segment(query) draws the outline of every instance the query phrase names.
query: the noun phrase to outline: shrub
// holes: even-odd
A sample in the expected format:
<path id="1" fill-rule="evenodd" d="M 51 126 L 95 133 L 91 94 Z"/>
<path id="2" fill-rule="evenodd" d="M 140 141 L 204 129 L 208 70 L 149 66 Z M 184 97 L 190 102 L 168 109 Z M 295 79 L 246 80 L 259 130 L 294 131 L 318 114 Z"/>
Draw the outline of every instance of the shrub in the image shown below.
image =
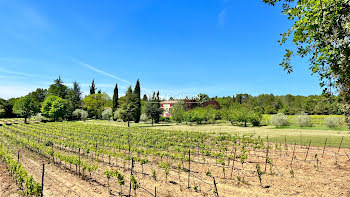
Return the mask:
<path id="1" fill-rule="evenodd" d="M 109 119 L 113 117 L 113 112 L 111 108 L 107 108 L 109 109 L 105 109 L 102 113 L 102 119 L 107 120 L 111 120 Z"/>
<path id="2" fill-rule="evenodd" d="M 118 120 L 119 117 L 118 110 L 115 110 L 114 115 L 113 113 L 113 118 L 115 121 Z"/>
<path id="3" fill-rule="evenodd" d="M 284 126 L 288 126 L 289 124 L 288 116 L 286 116 L 286 115 L 282 113 L 279 113 L 276 115 L 271 116 L 270 123 L 275 126 L 278 127 Z"/>
<path id="4" fill-rule="evenodd" d="M 42 122 L 44 119 L 44 115 L 43 117 L 41 113 L 37 113 L 36 115 L 31 117 L 31 119 L 33 119 L 37 121 Z"/>
<path id="5" fill-rule="evenodd" d="M 327 127 L 332 128 L 336 127 L 340 125 L 342 121 L 340 118 L 336 117 L 328 117 L 324 119 L 324 123 Z"/>
<path id="6" fill-rule="evenodd" d="M 141 115 L 140 120 L 144 122 L 148 121 L 148 116 L 144 113 L 142 114 Z"/>
<path id="7" fill-rule="evenodd" d="M 301 114 L 295 116 L 294 121 L 297 126 L 302 127 L 307 127 L 312 126 L 311 121 L 311 120 L 310 116 L 305 113 L 301 113 Z"/>
<path id="8" fill-rule="evenodd" d="M 249 115 L 249 120 L 253 126 L 260 126 L 260 125 L 262 118 L 262 114 L 260 113 L 255 112 L 251 111 Z"/>
<path id="9" fill-rule="evenodd" d="M 76 109 L 73 113 L 73 116 L 77 119 L 86 121 L 84 120 L 86 120 L 88 116 L 88 112 L 84 110 L 80 109 Z"/>

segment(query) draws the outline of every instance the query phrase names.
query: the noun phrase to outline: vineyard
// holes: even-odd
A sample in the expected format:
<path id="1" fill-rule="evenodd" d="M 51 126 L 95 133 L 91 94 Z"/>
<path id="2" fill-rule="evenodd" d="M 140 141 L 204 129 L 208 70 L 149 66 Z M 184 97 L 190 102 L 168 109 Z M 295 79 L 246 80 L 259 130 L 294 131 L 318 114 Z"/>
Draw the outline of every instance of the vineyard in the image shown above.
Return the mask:
<path id="1" fill-rule="evenodd" d="M 24 124 L 2 125 L 0 129 L 0 158 L 8 173 L 24 195 L 40 196 L 42 191 L 45 196 L 107 196 L 111 195 L 136 196 L 247 196 L 260 195 L 273 196 L 292 195 L 333 196 L 350 196 L 350 149 L 343 148 L 344 138 L 334 147 L 329 147 L 326 139 L 322 147 L 310 146 L 311 141 L 305 145 L 270 142 L 268 138 L 242 134 L 238 135 L 225 132 L 195 132 L 138 128 L 130 128 L 114 126 L 85 124 L 76 122 L 63 122 L 59 123 Z"/>

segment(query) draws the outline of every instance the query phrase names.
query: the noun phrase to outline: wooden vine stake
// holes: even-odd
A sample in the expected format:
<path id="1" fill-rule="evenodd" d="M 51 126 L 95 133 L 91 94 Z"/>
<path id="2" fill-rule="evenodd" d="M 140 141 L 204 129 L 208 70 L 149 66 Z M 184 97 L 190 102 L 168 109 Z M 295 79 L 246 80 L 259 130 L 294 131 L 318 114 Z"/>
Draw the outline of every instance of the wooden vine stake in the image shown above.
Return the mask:
<path id="1" fill-rule="evenodd" d="M 269 145 L 268 143 L 266 155 L 265 166 L 264 171 L 266 172 L 267 165 L 268 159 L 269 149 Z"/>
<path id="2" fill-rule="evenodd" d="M 80 175 L 80 170 L 81 166 L 80 168 L 81 163 L 80 156 L 81 158 L 80 149 L 79 147 L 79 163 L 78 161 L 79 165 L 79 177 Z"/>
<path id="3" fill-rule="evenodd" d="M 327 141 L 327 137 L 326 137 L 323 149 L 322 158 L 324 157 L 324 154 L 326 146 Z"/>
<path id="4" fill-rule="evenodd" d="M 189 163 L 188 176 L 188 190 L 190 187 L 190 173 L 191 171 L 190 168 L 191 170 L 190 166 L 190 162 L 191 158 L 190 155 L 190 149 L 189 151 Z"/>
<path id="5" fill-rule="evenodd" d="M 311 143 L 311 139 L 309 142 L 309 143 L 306 155 L 304 161 L 306 161 L 309 151 Z"/>
<path id="6" fill-rule="evenodd" d="M 157 190 L 155 185 L 155 193 L 154 197 L 157 197 Z"/>
<path id="7" fill-rule="evenodd" d="M 231 180 L 233 177 L 234 163 L 235 163 L 236 153 L 237 150 L 235 146 L 235 150 L 232 163 L 231 174 Z"/>
<path id="8" fill-rule="evenodd" d="M 134 159 L 132 156 L 132 162 L 131 166 L 132 164 L 131 169 L 131 173 L 130 171 L 131 175 L 130 177 L 133 175 L 134 162 Z M 131 180 L 130 178 L 129 190 L 129 196 L 131 196 L 131 192 L 132 186 Z"/>
<path id="9" fill-rule="evenodd" d="M 291 165 L 291 172 L 293 177 L 294 177 L 293 164 L 294 156 L 295 154 L 296 142 L 293 149 L 293 151 L 290 167 Z"/>
<path id="10" fill-rule="evenodd" d="M 219 196 L 216 183 L 215 178 L 213 175 L 214 190 L 215 197 L 219 197 Z"/>
<path id="11" fill-rule="evenodd" d="M 42 172 L 42 180 L 41 187 L 42 185 L 41 193 L 41 197 L 43 197 L 44 185 L 44 181 L 45 167 L 45 163 L 43 163 Z"/>
<path id="12" fill-rule="evenodd" d="M 341 148 L 344 137 L 345 136 L 343 136 L 340 143 L 338 150 L 338 154 L 339 153 Z"/>

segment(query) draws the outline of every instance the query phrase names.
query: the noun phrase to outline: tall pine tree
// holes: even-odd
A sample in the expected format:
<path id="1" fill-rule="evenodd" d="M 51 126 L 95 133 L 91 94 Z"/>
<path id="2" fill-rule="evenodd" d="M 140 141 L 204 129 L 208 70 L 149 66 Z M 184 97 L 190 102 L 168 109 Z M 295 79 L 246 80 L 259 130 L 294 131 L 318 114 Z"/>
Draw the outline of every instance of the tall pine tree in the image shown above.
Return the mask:
<path id="1" fill-rule="evenodd" d="M 118 107 L 118 98 L 119 100 L 118 95 L 118 87 L 117 82 L 114 89 L 114 92 L 112 102 L 113 102 L 112 105 L 112 109 L 113 113 L 115 113 Z M 117 119 L 112 118 L 115 120 Z"/>
<path id="2" fill-rule="evenodd" d="M 94 80 L 93 79 L 92 84 L 90 87 L 89 85 L 90 89 L 90 95 L 95 94 L 96 89 Z"/>
<path id="3" fill-rule="evenodd" d="M 68 91 L 68 87 L 65 85 L 64 84 L 60 76 L 59 77 L 59 78 L 55 80 L 54 79 L 54 84 L 50 85 L 49 89 L 48 90 L 48 94 L 51 95 L 57 96 L 62 98 L 65 99 L 67 95 Z"/>
<path id="4" fill-rule="evenodd" d="M 134 98 L 136 102 L 136 106 L 134 107 L 136 107 L 134 117 L 134 122 L 137 123 L 140 121 L 141 111 L 141 93 L 140 84 L 139 80 L 137 80 L 134 91 L 133 93 L 135 98 Z"/>
<path id="5" fill-rule="evenodd" d="M 74 83 L 73 81 L 73 86 L 70 90 L 69 88 L 67 97 L 68 105 L 68 110 L 67 112 L 68 118 L 72 118 L 73 111 L 82 107 L 82 99 L 81 97 L 82 93 L 79 84 L 75 81 Z"/>

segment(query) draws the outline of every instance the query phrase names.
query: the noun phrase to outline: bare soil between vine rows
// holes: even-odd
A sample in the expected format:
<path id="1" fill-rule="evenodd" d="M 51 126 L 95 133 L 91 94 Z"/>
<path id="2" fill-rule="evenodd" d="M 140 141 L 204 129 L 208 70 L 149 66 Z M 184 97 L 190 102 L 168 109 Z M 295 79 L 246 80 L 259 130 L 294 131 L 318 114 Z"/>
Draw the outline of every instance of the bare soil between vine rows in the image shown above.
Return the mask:
<path id="1" fill-rule="evenodd" d="M 205 175 L 208 169 L 216 179 L 219 196 L 350 196 L 350 161 L 346 154 L 350 155 L 350 149 L 341 149 L 339 153 L 337 148 L 327 148 L 322 159 L 322 147 L 311 147 L 305 162 L 307 148 L 296 146 L 295 155 L 293 162 L 294 178 L 290 172 L 290 167 L 294 145 L 288 145 L 288 151 L 284 150 L 280 151 L 271 150 L 269 155 L 274 165 L 271 170 L 268 164 L 266 168 L 267 173 L 262 175 L 262 186 L 259 182 L 255 166 L 259 162 L 263 171 L 265 167 L 265 152 L 252 151 L 242 169 L 242 164 L 236 160 L 231 180 L 231 174 L 232 160 L 225 170 L 225 179 L 222 166 L 216 163 L 214 159 L 205 159 L 194 156 L 194 160 L 191 164 L 191 170 L 190 189 L 187 188 L 188 180 L 188 172 L 181 170 L 180 177 L 177 169 L 171 169 L 166 182 L 164 171 L 154 163 L 149 163 L 144 166 L 144 176 L 141 172 L 141 165 L 137 163 L 134 170 L 136 178 L 140 183 L 141 188 L 137 192 L 137 196 L 154 196 L 154 188 L 157 187 L 157 196 L 214 196 L 213 189 L 213 178 Z M 118 169 L 126 178 L 123 194 L 127 196 L 129 189 L 129 170 L 123 168 L 124 164 L 119 158 L 117 162 L 113 158 L 110 165 L 107 157 L 103 157 L 104 162 L 98 162 L 100 168 L 93 174 L 91 179 L 84 180 L 75 174 L 75 166 L 70 172 L 68 164 L 67 167 L 55 165 L 37 154 L 21 148 L 21 162 L 27 170 L 37 181 L 41 180 L 42 162 L 45 162 L 44 196 L 119 196 L 120 187 L 114 178 L 110 179 L 111 195 L 108 191 L 107 180 L 103 173 L 106 168 Z M 0 196 L 16 196 L 17 187 L 2 165 L 0 169 L 0 177 L 1 183 Z M 152 170 L 156 170 L 157 180 L 152 179 Z M 150 160 L 160 161 L 160 158 L 149 157 Z M 184 162 L 183 167 L 188 169 L 188 163 Z M 317 169 L 316 153 L 319 160 Z M 177 167 L 178 160 L 172 165 Z M 134 190 L 130 193 L 134 196 Z M 126 162 L 126 166 L 130 165 Z"/>

